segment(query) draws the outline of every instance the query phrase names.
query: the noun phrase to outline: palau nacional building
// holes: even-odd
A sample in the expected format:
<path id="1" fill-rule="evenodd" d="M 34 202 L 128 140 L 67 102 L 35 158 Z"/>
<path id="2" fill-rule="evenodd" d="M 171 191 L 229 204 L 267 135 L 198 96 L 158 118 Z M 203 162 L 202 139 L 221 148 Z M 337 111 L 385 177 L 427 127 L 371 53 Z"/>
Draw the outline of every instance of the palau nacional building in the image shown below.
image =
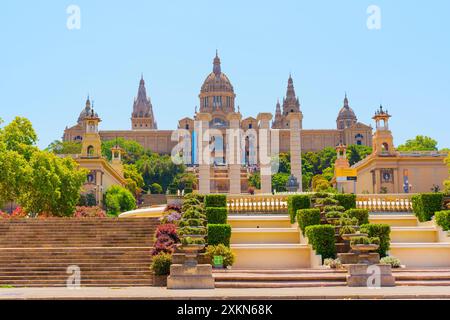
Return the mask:
<path id="1" fill-rule="evenodd" d="M 359 122 L 345 95 L 343 106 L 337 109 L 336 127 L 332 129 L 303 129 L 303 116 L 299 99 L 295 92 L 293 80 L 289 75 L 286 94 L 281 103 L 276 103 L 274 116 L 270 113 L 260 113 L 254 117 L 241 118 L 240 107 L 235 104 L 236 94 L 229 78 L 222 70 L 220 58 L 216 52 L 213 62 L 213 69 L 201 86 L 199 96 L 199 110 L 196 109 L 193 117 L 186 117 L 178 121 L 177 130 L 182 129 L 195 137 L 195 127 L 197 122 L 207 123 L 208 127 L 224 134 L 211 137 L 213 164 L 206 167 L 201 165 L 194 169 L 200 177 L 199 191 L 206 192 L 246 193 L 248 188 L 247 177 L 248 164 L 260 165 L 258 155 L 260 129 L 266 129 L 277 134 L 271 134 L 271 139 L 276 139 L 278 152 L 291 152 L 292 174 L 301 182 L 301 152 L 318 151 L 326 147 L 335 147 L 339 145 L 365 145 L 374 147 L 374 153 L 362 163 L 357 164 L 359 178 L 357 188 L 357 193 L 379 193 L 382 188 L 391 193 L 416 192 L 430 191 L 434 184 L 442 187 L 443 182 L 447 177 L 447 169 L 444 163 L 445 154 L 433 153 L 399 154 L 394 148 L 392 135 L 387 124 L 390 115 L 382 110 L 373 118 L 377 126 L 374 133 L 372 126 Z M 144 78 L 140 79 L 137 96 L 134 100 L 129 130 L 100 130 L 96 133 L 101 140 L 112 140 L 120 137 L 138 142 L 145 148 L 161 154 L 170 154 L 179 141 L 172 138 L 175 130 L 162 130 L 158 128 L 151 101 L 147 93 Z M 246 136 L 242 165 L 230 165 L 226 158 L 227 141 L 225 131 L 231 128 L 253 133 Z M 63 141 L 82 141 L 87 133 L 87 120 L 95 114 L 88 97 L 85 107 L 81 112 L 75 125 L 64 130 Z M 261 175 L 262 193 L 272 192 L 269 178 Z M 193 151 L 186 154 L 191 164 L 198 164 L 197 153 Z M 256 135 L 256 147 L 252 142 L 252 134 Z M 192 150 L 196 150 L 194 143 L 197 139 L 192 139 Z M 101 184 L 100 177 L 95 184 Z M 232 184 L 233 179 L 240 181 Z"/>

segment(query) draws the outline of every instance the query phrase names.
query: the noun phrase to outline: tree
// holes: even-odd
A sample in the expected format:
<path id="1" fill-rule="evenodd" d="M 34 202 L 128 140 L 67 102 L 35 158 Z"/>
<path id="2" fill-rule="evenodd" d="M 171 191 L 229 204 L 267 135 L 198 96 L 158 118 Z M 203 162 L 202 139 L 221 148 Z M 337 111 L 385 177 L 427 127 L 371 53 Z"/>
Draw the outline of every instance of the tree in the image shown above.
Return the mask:
<path id="1" fill-rule="evenodd" d="M 405 144 L 401 145 L 400 144 L 397 148 L 398 151 L 436 151 L 438 150 L 437 145 L 437 141 L 427 136 L 418 135 L 413 139 L 407 140 Z"/>
<path id="2" fill-rule="evenodd" d="M 0 152 L 0 205 L 1 205 L 7 202 L 11 202 L 18 198 L 25 190 L 28 185 L 31 169 L 24 157 L 16 151 L 4 150 Z"/>
<path id="3" fill-rule="evenodd" d="M 46 149 L 46 151 L 52 152 L 56 154 L 80 154 L 81 152 L 82 146 L 81 142 L 73 141 L 66 141 L 54 140 Z"/>
<path id="4" fill-rule="evenodd" d="M 136 201 L 131 192 L 125 188 L 116 185 L 109 187 L 105 194 L 105 204 L 108 215 L 116 216 L 122 212 L 130 211 L 136 208 Z"/>
<path id="5" fill-rule="evenodd" d="M 255 187 L 253 188 L 259 189 L 261 188 L 260 173 L 261 172 L 253 172 L 255 173 L 251 173 L 248 178 L 248 183 L 250 187 Z"/>
<path id="6" fill-rule="evenodd" d="M 289 173 L 277 173 L 272 176 L 272 189 L 277 191 L 278 192 L 283 192 L 287 191 L 286 186 L 288 180 L 290 175 Z"/>
<path id="7" fill-rule="evenodd" d="M 103 141 L 102 144 L 102 155 L 106 157 L 108 160 L 112 160 L 112 155 L 111 148 L 116 145 L 120 146 L 125 152 L 122 157 L 123 162 L 127 164 L 134 164 L 145 154 L 145 150 L 141 144 L 135 141 L 131 140 L 126 140 L 123 138 L 118 138 L 113 140 Z"/>
<path id="8" fill-rule="evenodd" d="M 351 166 L 362 160 L 372 153 L 372 148 L 367 146 L 361 145 L 349 145 L 347 149 L 347 157 Z"/>
<path id="9" fill-rule="evenodd" d="M 32 153 L 38 150 L 35 146 L 37 139 L 37 135 L 33 128 L 31 123 L 28 119 L 21 117 L 17 117 L 3 128 L 0 132 L 0 140 L 4 142 L 4 147 L 8 150 L 16 151 L 23 156 L 28 160 L 31 158 Z"/>
<path id="10" fill-rule="evenodd" d="M 87 170 L 79 168 L 78 164 L 72 158 L 60 158 L 53 154 L 45 151 L 38 151 L 33 153 L 29 163 L 31 171 L 27 186 L 25 191 L 21 193 L 18 199 L 19 204 L 28 212 L 41 214 L 42 213 L 57 216 L 71 216 L 74 212 L 80 196 L 80 190 L 86 178 Z"/>
<path id="11" fill-rule="evenodd" d="M 126 188 L 137 198 L 140 193 L 142 192 L 142 188 L 144 187 L 144 181 L 142 176 L 135 165 L 131 164 L 125 164 L 123 165 L 124 171 L 124 177 L 126 181 Z"/>

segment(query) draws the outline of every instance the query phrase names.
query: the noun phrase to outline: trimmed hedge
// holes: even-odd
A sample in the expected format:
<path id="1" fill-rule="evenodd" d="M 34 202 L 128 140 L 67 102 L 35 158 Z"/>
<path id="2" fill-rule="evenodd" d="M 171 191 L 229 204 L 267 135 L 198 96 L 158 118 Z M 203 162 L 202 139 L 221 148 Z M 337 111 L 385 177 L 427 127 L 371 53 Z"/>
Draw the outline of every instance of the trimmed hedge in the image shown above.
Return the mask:
<path id="1" fill-rule="evenodd" d="M 430 221 L 435 213 L 442 210 L 444 197 L 443 193 L 423 193 L 421 194 L 417 194 L 412 197 L 412 204 L 413 210 L 420 222 Z"/>
<path id="2" fill-rule="evenodd" d="M 298 210 L 303 209 L 307 209 L 311 207 L 311 197 L 308 195 L 290 195 L 292 196 L 288 196 L 287 200 L 288 206 L 288 212 L 290 216 L 291 222 L 291 223 L 295 223 L 296 215 Z"/>
<path id="3" fill-rule="evenodd" d="M 208 224 L 226 224 L 227 222 L 227 208 L 225 207 L 207 207 L 206 210 L 206 216 Z"/>
<path id="4" fill-rule="evenodd" d="M 228 247 L 230 246 L 231 230 L 231 226 L 227 224 L 209 224 L 207 225 L 208 237 L 208 242 L 207 240 L 208 245 L 214 245 L 223 244 Z"/>
<path id="5" fill-rule="evenodd" d="M 336 251 L 335 244 L 335 228 L 330 225 L 315 225 L 306 227 L 306 236 L 308 237 L 308 241 L 312 246 L 316 253 L 322 255 L 322 260 L 329 258 L 335 258 Z"/>
<path id="6" fill-rule="evenodd" d="M 320 209 L 301 209 L 297 211 L 297 221 L 301 230 L 303 235 L 305 235 L 305 230 L 307 226 L 315 225 L 319 225 L 321 221 Z"/>
<path id="7" fill-rule="evenodd" d="M 436 224 L 442 227 L 444 231 L 450 231 L 450 210 L 446 210 L 444 211 L 439 211 L 435 213 L 435 218 Z"/>
<path id="8" fill-rule="evenodd" d="M 344 212 L 350 217 L 348 218 L 352 218 L 354 217 L 358 219 L 358 225 L 368 224 L 369 222 L 369 211 L 365 209 L 351 209 Z"/>
<path id="9" fill-rule="evenodd" d="M 387 256 L 387 251 L 389 250 L 390 246 L 390 232 L 391 230 L 389 225 L 385 224 L 365 224 L 360 226 L 360 232 L 363 233 L 367 233 L 369 238 L 373 237 L 377 237 L 381 240 L 380 241 L 379 249 L 377 250 L 381 257 L 383 257 Z"/>
<path id="10" fill-rule="evenodd" d="M 205 207 L 227 207 L 227 196 L 223 194 L 210 194 L 205 196 Z"/>
<path id="11" fill-rule="evenodd" d="M 340 206 L 342 206 L 347 210 L 356 208 L 356 195 L 354 194 L 341 194 L 337 193 L 339 194 L 334 194 L 334 199 L 338 200 Z"/>

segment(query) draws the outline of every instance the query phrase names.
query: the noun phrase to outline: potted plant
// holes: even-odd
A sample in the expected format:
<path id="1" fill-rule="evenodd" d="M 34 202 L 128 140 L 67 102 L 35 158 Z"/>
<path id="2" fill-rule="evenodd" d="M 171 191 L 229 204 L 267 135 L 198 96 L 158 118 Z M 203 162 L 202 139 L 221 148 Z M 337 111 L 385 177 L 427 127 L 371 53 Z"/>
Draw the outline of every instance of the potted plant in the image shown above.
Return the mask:
<path id="1" fill-rule="evenodd" d="M 206 230 L 205 226 L 206 220 L 206 216 L 202 207 L 201 206 L 199 201 L 195 199 L 190 199 L 183 204 L 183 209 L 186 209 L 183 214 L 180 222 L 179 223 L 179 234 L 181 237 L 181 242 L 180 249 L 184 251 L 186 258 L 185 264 L 193 266 L 197 265 L 197 253 L 205 248 L 205 240 Z"/>
<path id="2" fill-rule="evenodd" d="M 153 257 L 152 262 L 150 267 L 153 272 L 154 276 L 154 286 L 158 286 L 162 287 L 167 285 L 167 277 L 170 273 L 170 266 L 172 263 L 172 255 L 167 253 L 161 252 Z"/>
<path id="3" fill-rule="evenodd" d="M 366 236 L 360 236 L 358 237 L 353 237 L 351 240 L 351 246 L 352 250 L 359 252 L 368 252 L 377 250 L 379 247 L 380 239 L 377 237 L 369 238 Z"/>
<path id="4" fill-rule="evenodd" d="M 207 257 L 211 262 L 214 268 L 227 268 L 230 266 L 232 266 L 235 260 L 235 255 L 231 250 L 231 249 L 223 244 L 217 244 L 219 245 L 212 246 L 208 246 L 206 250 L 206 255 Z M 215 263 L 217 262 L 221 262 L 221 266 L 220 267 L 220 263 Z M 221 259 L 217 258 L 221 256 Z"/>

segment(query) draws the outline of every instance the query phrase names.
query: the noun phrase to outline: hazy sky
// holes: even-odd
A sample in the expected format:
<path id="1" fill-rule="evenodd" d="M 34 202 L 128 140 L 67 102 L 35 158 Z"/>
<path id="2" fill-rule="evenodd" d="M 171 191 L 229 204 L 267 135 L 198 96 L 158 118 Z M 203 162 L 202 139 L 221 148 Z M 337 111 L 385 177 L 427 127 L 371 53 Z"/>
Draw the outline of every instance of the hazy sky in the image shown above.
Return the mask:
<path id="1" fill-rule="evenodd" d="M 228 75 L 237 93 L 236 101 L 244 116 L 255 116 L 259 112 L 274 112 L 277 99 L 285 95 L 288 75 L 291 71 L 304 116 L 304 129 L 327 129 L 336 127 L 335 121 L 346 90 L 351 104 L 361 122 L 373 125 L 371 117 L 381 102 L 392 114 L 391 127 L 397 145 L 418 134 L 429 135 L 439 141 L 439 147 L 450 147 L 449 121 L 450 115 L 450 0 L 413 1 L 399 0 L 234 1 L 230 0 L 126 1 L 75 0 L 71 1 L 15 1 L 0 3 L 0 117 L 8 122 L 16 115 L 29 117 L 40 137 L 39 145 L 44 148 L 53 140 L 61 138 L 64 128 L 75 123 L 89 93 L 102 120 L 101 129 L 129 129 L 133 98 L 137 93 L 139 78 L 143 72 L 159 129 L 176 129 L 178 119 L 193 115 L 201 85 L 211 69 L 216 47 L 222 60 L 222 71 Z M 81 14 L 80 29 L 67 29 L 67 7 L 73 4 L 79 6 Z M 381 29 L 368 29 L 369 5 L 377 5 L 381 11 Z"/>

